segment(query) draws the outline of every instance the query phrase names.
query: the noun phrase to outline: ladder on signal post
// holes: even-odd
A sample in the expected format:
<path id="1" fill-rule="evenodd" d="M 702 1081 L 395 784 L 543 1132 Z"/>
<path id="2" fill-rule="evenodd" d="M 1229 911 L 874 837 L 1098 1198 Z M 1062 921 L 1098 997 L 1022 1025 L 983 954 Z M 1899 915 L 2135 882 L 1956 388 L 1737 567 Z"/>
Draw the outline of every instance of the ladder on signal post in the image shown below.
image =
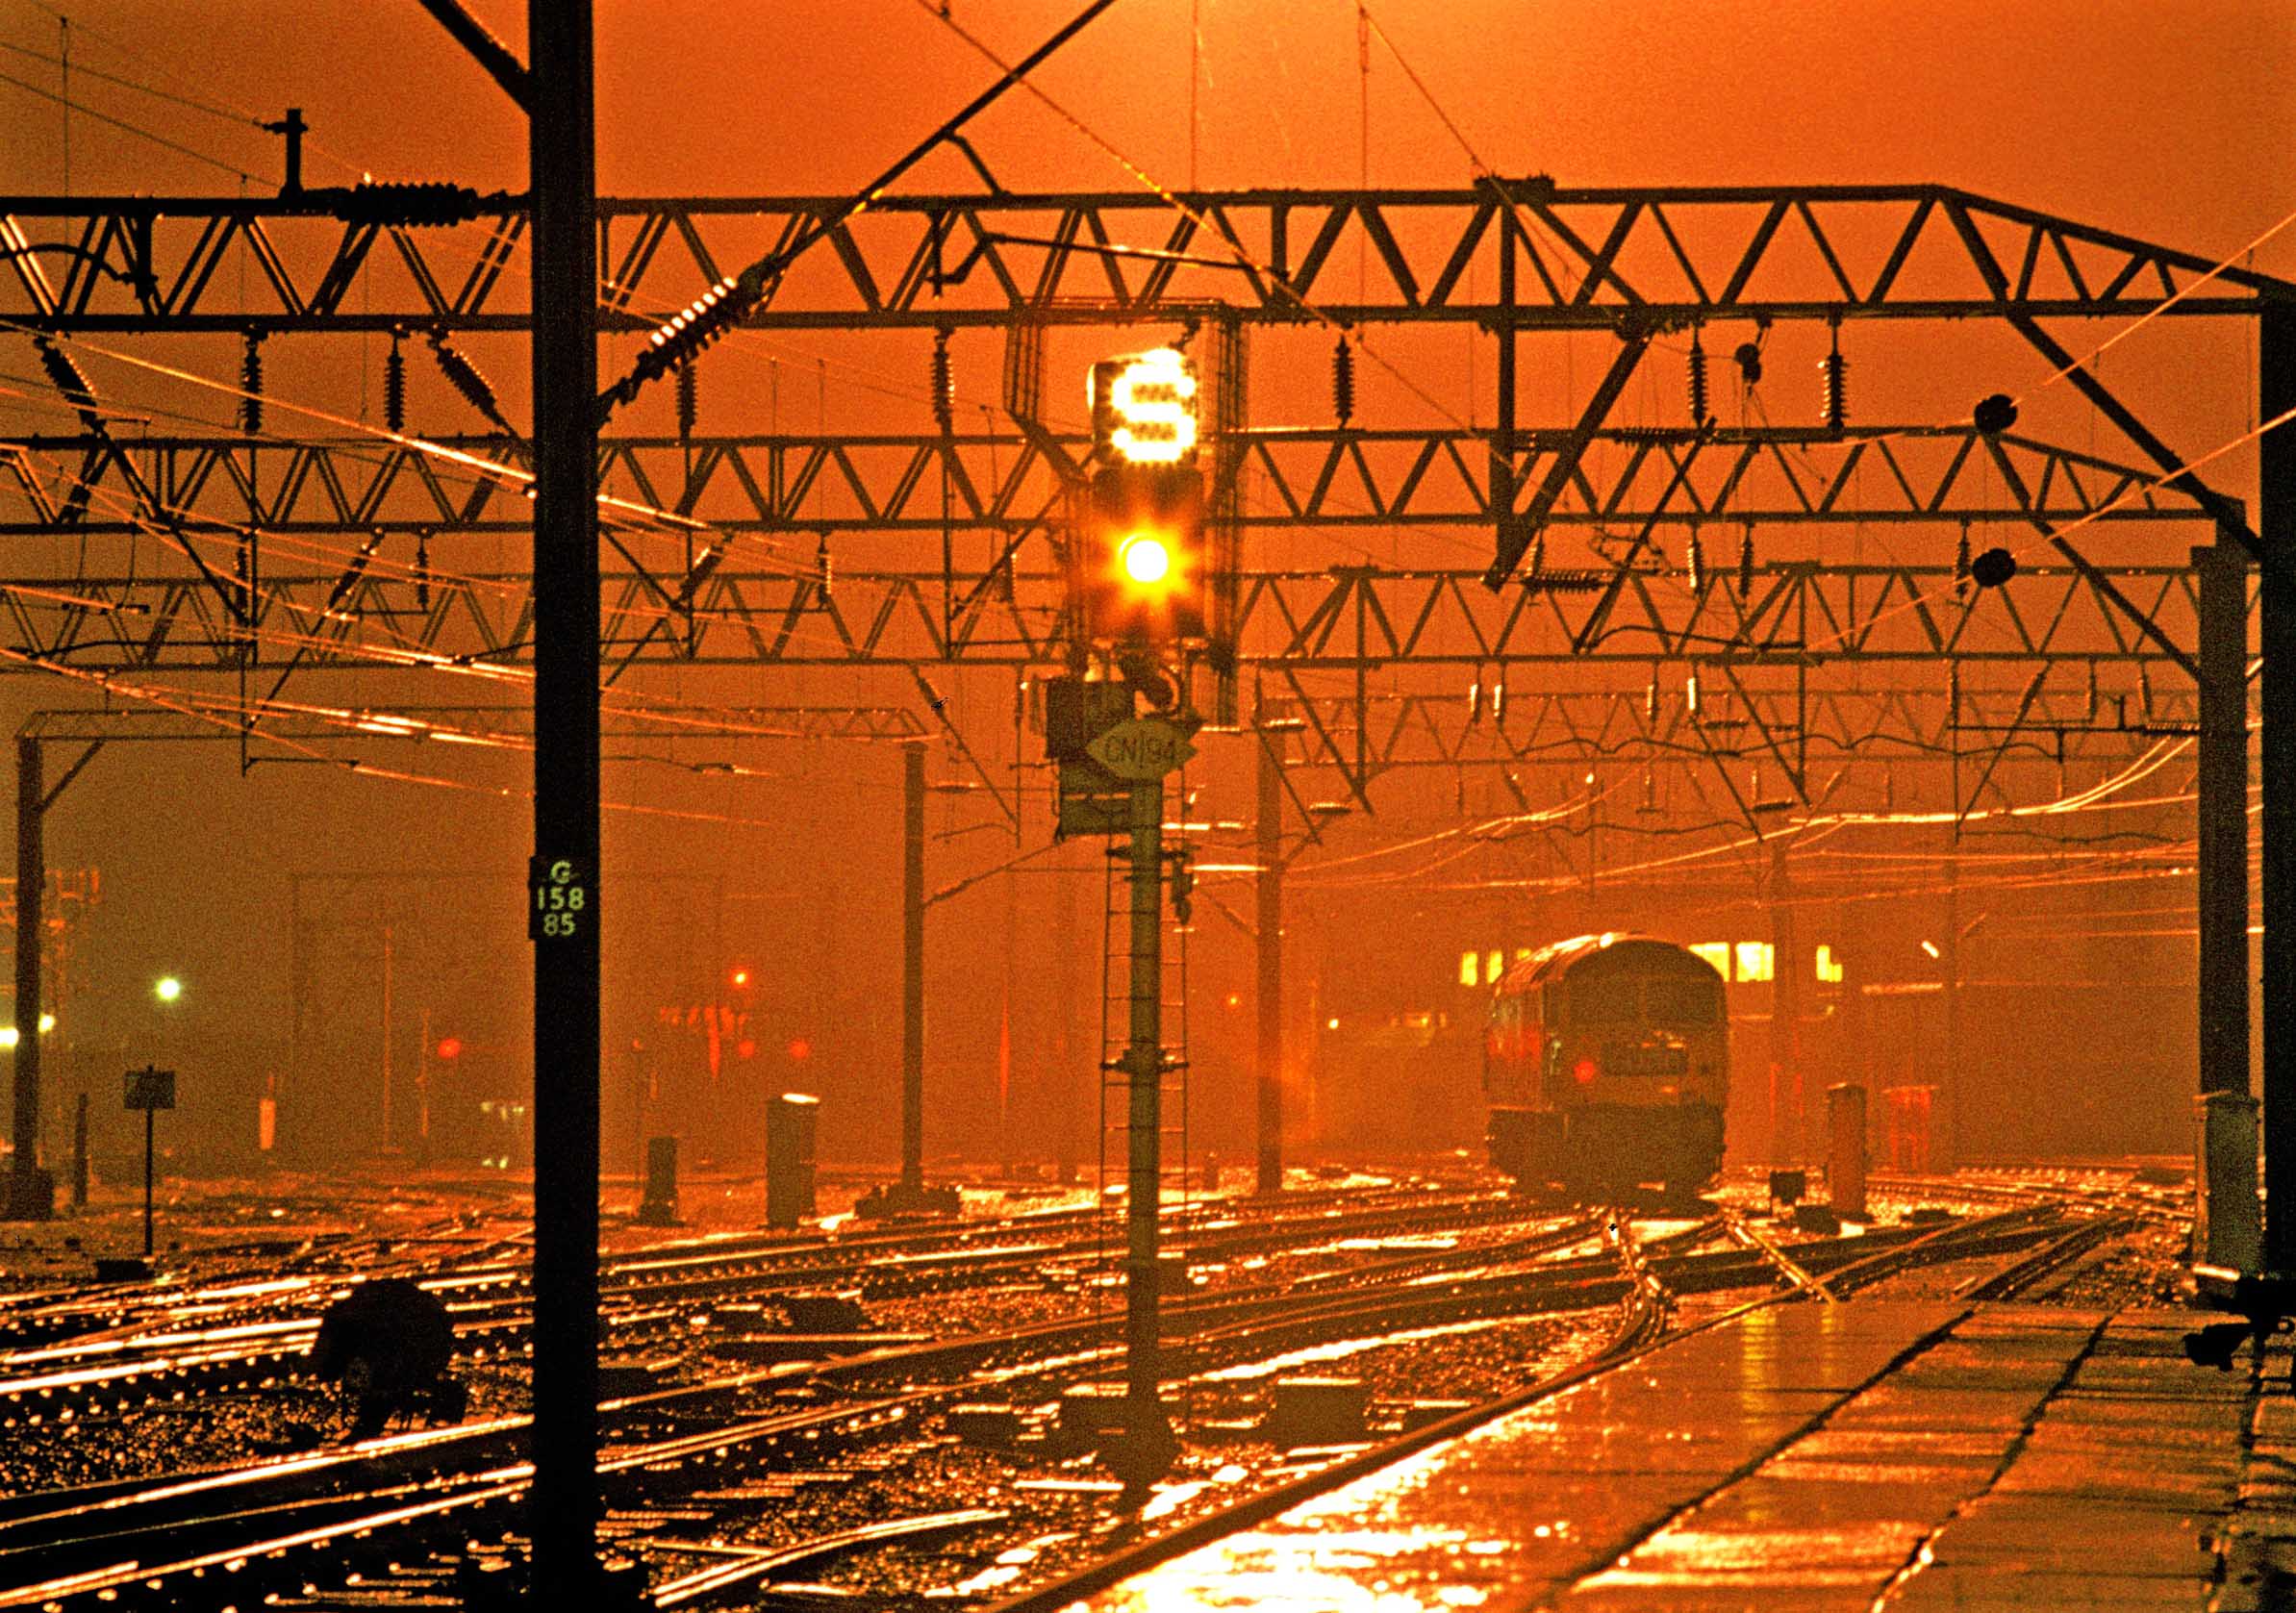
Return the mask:
<path id="1" fill-rule="evenodd" d="M 1098 1199 L 1104 1230 L 1118 1201 L 1108 1191 L 1112 1183 L 1125 1181 L 1128 1147 L 1130 1079 L 1125 1056 L 1130 1046 L 1132 1015 L 1133 916 L 1129 857 L 1122 840 L 1107 843 L 1098 1114 Z M 1190 1194 L 1188 1164 L 1187 947 L 1190 925 L 1176 921 L 1161 882 L 1158 907 L 1161 941 L 1158 993 L 1162 1037 L 1159 1093 L 1159 1205 L 1188 1205 Z M 1121 1248 L 1122 1240 L 1102 1236 L 1103 1248 Z M 1175 849 L 1165 846 L 1163 867 L 1169 870 Z"/>

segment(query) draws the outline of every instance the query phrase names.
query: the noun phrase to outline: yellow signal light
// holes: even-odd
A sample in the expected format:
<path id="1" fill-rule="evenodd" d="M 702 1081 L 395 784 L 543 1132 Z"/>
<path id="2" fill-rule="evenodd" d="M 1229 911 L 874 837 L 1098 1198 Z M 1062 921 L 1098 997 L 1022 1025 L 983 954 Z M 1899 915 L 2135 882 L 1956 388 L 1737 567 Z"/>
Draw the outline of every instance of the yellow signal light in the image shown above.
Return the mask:
<path id="1" fill-rule="evenodd" d="M 1172 575 L 1173 564 L 1171 549 L 1162 538 L 1149 532 L 1135 532 L 1123 540 L 1119 551 L 1120 566 L 1127 581 L 1140 586 L 1152 586 L 1163 583 Z"/>

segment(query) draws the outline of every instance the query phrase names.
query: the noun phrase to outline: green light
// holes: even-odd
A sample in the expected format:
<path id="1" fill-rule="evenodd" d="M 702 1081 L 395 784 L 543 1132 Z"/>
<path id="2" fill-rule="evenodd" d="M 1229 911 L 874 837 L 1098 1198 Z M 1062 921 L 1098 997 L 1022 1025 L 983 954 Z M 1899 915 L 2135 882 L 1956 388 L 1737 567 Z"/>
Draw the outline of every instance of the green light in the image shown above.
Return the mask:
<path id="1" fill-rule="evenodd" d="M 173 1002 L 181 996 L 183 990 L 182 981 L 171 975 L 163 977 L 157 981 L 154 988 L 155 995 L 162 1002 Z"/>

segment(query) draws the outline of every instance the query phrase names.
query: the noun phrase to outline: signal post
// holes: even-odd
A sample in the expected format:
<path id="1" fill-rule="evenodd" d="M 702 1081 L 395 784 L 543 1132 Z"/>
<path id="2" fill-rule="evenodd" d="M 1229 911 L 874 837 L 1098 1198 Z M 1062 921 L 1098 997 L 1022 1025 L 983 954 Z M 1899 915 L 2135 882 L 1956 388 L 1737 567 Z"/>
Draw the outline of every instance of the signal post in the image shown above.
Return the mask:
<path id="1" fill-rule="evenodd" d="M 1047 689 L 1047 750 L 1058 768 L 1058 833 L 1127 837 L 1129 965 L 1127 1040 L 1114 1066 L 1125 1075 L 1127 1159 L 1126 1245 L 1126 1389 L 1123 1443 L 1110 1459 L 1130 1486 L 1144 1486 L 1168 1471 L 1175 1447 L 1160 1399 L 1160 1141 L 1162 1080 L 1172 1067 L 1161 1023 L 1165 778 L 1196 754 L 1190 741 L 1202 719 L 1189 709 L 1184 656 L 1205 637 L 1208 588 L 1202 475 L 1197 466 L 1197 381 L 1185 357 L 1170 348 L 1096 364 L 1091 388 L 1096 460 L 1072 542 L 1070 606 L 1085 666 L 1099 675 L 1056 679 Z M 1171 875 L 1174 908 L 1185 920 L 1188 884 L 1184 853 Z"/>

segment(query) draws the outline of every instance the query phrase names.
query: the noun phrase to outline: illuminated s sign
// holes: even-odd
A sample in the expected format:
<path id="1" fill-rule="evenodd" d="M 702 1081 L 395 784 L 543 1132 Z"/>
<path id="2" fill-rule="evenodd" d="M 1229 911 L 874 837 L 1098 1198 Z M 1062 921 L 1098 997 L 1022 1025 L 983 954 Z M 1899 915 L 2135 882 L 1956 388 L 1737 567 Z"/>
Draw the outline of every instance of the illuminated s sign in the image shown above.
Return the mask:
<path id="1" fill-rule="evenodd" d="M 1175 349 L 1162 348 L 1095 364 L 1091 373 L 1090 399 L 1096 446 L 1112 452 L 1124 463 L 1147 465 L 1177 465 L 1194 454 L 1198 440 L 1198 381 L 1190 362 Z"/>

